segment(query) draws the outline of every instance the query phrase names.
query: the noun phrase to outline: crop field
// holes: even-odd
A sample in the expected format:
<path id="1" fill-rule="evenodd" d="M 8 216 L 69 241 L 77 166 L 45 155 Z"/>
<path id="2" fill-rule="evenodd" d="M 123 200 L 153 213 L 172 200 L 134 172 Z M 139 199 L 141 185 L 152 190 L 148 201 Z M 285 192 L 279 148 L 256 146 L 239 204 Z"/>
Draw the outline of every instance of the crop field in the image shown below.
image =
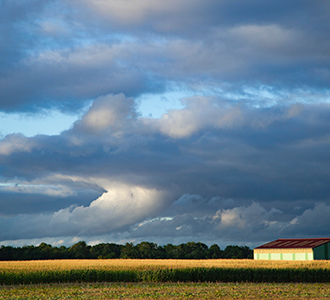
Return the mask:
<path id="1" fill-rule="evenodd" d="M 220 259 L 216 260 L 163 260 L 102 259 L 98 260 L 73 260 L 5 261 L 0 262 L 0 299 L 149 299 L 293 299 L 330 299 L 330 263 L 326 261 L 273 261 L 235 260 Z"/>
<path id="2" fill-rule="evenodd" d="M 171 259 L 167 260 L 155 259 L 99 259 L 95 260 L 91 259 L 85 260 L 47 260 L 25 261 L 0 261 L 0 270 L 17 271 L 22 271 L 26 272 L 31 271 L 48 271 L 71 270 L 83 269 L 106 270 L 147 270 L 170 269 L 197 268 L 256 268 L 283 269 L 292 268 L 297 269 L 301 268 L 316 269 L 330 269 L 330 261 L 268 261 L 245 259 L 221 259 L 189 260 Z"/>
<path id="3" fill-rule="evenodd" d="M 27 261 L 0 261 L 0 285 L 34 284 L 98 282 L 157 282 L 161 283 L 168 282 L 252 282 L 256 283 L 273 282 L 284 283 L 295 282 L 316 283 L 314 282 L 330 283 L 330 266 L 328 261 L 265 261 L 243 260 L 228 260 L 224 259 L 212 260 L 144 260 L 122 259 L 110 259 L 106 260 L 49 260 Z"/>
<path id="4" fill-rule="evenodd" d="M 280 299 L 330 299 L 330 284 L 300 284 L 296 283 L 286 284 L 262 283 L 104 283 L 82 284 L 65 284 L 14 286 L 5 286 L 0 289 L 0 299 L 12 300 L 25 299 L 84 299 L 258 299 Z"/>

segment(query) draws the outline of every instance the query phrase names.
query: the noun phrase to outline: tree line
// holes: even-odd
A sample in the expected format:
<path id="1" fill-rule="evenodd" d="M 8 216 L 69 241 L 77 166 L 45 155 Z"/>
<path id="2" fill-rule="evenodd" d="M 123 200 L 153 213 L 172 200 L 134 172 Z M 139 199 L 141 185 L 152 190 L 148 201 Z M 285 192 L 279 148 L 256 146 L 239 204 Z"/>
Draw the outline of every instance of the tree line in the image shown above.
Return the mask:
<path id="1" fill-rule="evenodd" d="M 4 261 L 11 260 L 34 260 L 57 259 L 114 259 L 118 258 L 145 259 L 217 259 L 222 258 L 251 259 L 253 255 L 253 251 L 247 246 L 236 246 L 231 245 L 222 250 L 215 244 L 209 247 L 203 243 L 197 242 L 189 242 L 184 244 L 176 245 L 169 244 L 162 246 L 148 242 L 143 242 L 139 244 L 128 243 L 122 245 L 111 243 L 103 243 L 92 246 L 87 245 L 85 241 L 81 241 L 69 247 L 64 246 L 56 247 L 49 244 L 43 243 L 37 246 L 25 246 L 21 247 L 3 246 L 0 247 L 0 260 Z"/>

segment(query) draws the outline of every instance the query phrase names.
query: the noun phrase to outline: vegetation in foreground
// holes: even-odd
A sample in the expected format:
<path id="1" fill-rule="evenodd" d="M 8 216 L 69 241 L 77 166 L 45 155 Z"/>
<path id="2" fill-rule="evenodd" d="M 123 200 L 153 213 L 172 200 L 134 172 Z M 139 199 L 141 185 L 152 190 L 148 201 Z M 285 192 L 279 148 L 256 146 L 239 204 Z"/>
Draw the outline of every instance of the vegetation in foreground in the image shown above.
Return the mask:
<path id="1" fill-rule="evenodd" d="M 51 271 L 47 270 L 43 271 L 12 271 L 4 270 L 0 272 L 0 284 L 5 285 L 32 284 L 61 283 L 88 282 L 163 282 L 256 282 L 254 283 L 271 282 L 284 283 L 293 282 L 330 283 L 330 269 L 286 268 L 288 269 L 246 268 L 197 268 L 171 269 L 160 269 L 140 270 L 136 269 L 126 270 L 108 270 L 86 269 L 80 269 Z"/>
<path id="2" fill-rule="evenodd" d="M 0 290 L 0 299 L 59 299 L 164 299 L 264 299 L 329 299 L 330 295 L 330 284 L 285 284 L 263 283 L 256 284 L 248 283 L 97 283 L 93 284 L 68 284 L 17 286 L 3 287 Z"/>

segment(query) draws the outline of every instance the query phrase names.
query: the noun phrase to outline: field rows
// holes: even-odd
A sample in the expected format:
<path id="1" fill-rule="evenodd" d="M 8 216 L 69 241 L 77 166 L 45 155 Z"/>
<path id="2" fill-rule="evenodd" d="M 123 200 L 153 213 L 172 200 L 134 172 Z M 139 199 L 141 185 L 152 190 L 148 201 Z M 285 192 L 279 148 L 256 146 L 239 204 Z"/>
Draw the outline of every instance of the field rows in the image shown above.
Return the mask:
<path id="1" fill-rule="evenodd" d="M 327 261 L 313 262 L 287 262 L 281 261 L 277 262 L 244 260 L 160 260 L 55 260 L 51 261 L 38 261 L 0 262 L 0 285 L 34 284 L 100 282 L 156 282 L 160 283 L 171 282 L 252 282 L 257 283 L 268 282 L 287 283 L 291 282 L 320 283 L 330 283 L 330 269 Z"/>
<path id="2" fill-rule="evenodd" d="M 99 299 L 234 299 L 330 299 L 330 267 L 328 261 L 296 262 L 278 261 L 274 262 L 266 261 L 240 260 L 152 260 L 110 259 L 108 260 L 64 260 L 4 262 L 0 262 L 0 299 Z"/>
<path id="3" fill-rule="evenodd" d="M 185 282 L 253 282 L 257 283 L 262 282 L 276 282 L 280 283 L 299 282 L 314 283 L 318 282 L 325 283 L 330 283 L 330 269 L 286 268 L 273 269 L 265 268 L 202 268 L 198 267 L 194 268 L 175 268 L 140 270 L 136 269 L 126 270 L 83 269 L 61 270 L 45 270 L 41 271 L 29 270 L 20 271 L 0 270 L 0 285 L 34 284 L 61 283 L 88 282 Z"/>
<path id="4" fill-rule="evenodd" d="M 243 259 L 217 259 L 213 260 L 209 259 L 205 260 L 180 260 L 172 259 L 168 260 L 136 259 L 99 259 L 95 260 L 89 259 L 87 260 L 49 260 L 27 261 L 0 261 L 0 270 L 21 271 L 50 271 L 65 270 L 86 269 L 109 270 L 149 270 L 168 269 L 197 268 L 259 268 L 282 269 L 290 268 L 291 269 L 297 268 L 298 269 L 304 268 L 313 269 L 330 269 L 330 261 L 266 261 Z"/>

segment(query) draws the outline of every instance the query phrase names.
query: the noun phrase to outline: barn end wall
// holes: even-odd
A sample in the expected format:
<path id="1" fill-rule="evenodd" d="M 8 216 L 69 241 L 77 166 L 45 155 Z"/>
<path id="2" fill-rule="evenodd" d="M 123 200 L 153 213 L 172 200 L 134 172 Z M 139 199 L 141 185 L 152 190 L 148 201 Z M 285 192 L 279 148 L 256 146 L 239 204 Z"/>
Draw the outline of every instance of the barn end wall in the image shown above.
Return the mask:
<path id="1" fill-rule="evenodd" d="M 313 249 L 314 255 L 314 259 L 317 260 L 329 260 L 330 258 L 330 243 L 326 243 L 326 244 L 321 245 Z"/>

